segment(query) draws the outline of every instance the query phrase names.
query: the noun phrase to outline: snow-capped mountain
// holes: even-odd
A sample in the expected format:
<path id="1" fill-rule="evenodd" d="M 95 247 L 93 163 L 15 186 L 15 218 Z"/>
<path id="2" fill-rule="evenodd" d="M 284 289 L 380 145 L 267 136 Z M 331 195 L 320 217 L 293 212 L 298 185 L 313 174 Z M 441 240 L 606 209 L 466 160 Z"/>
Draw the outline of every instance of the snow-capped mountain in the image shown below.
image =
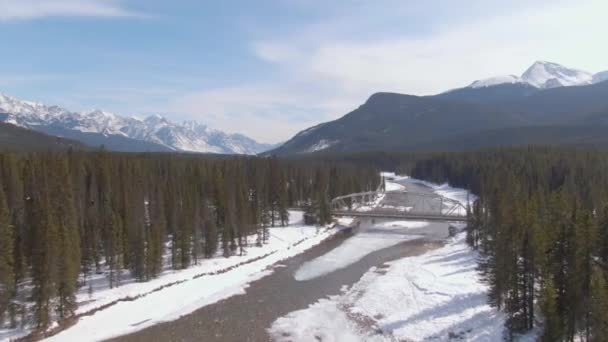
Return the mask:
<path id="1" fill-rule="evenodd" d="M 0 121 L 11 123 L 22 127 L 59 135 L 68 136 L 82 141 L 86 144 L 95 145 L 100 141 L 100 134 L 105 140 L 112 139 L 121 139 L 121 144 L 129 144 L 130 139 L 150 143 L 158 147 L 146 148 L 146 150 L 166 150 L 190 152 L 239 154 L 257 154 L 273 147 L 273 145 L 259 143 L 252 139 L 240 134 L 230 134 L 210 128 L 195 121 L 186 121 L 182 123 L 176 123 L 156 115 L 141 119 L 130 117 L 125 117 L 101 110 L 95 110 L 83 112 L 72 112 L 62 108 L 29 101 L 20 100 L 0 93 Z M 122 150 L 139 150 L 138 146 L 132 149 L 126 148 Z"/>
<path id="2" fill-rule="evenodd" d="M 470 88 L 477 88 L 493 86 L 501 84 L 514 84 L 519 83 L 532 85 L 537 88 L 544 89 L 559 87 L 586 85 L 603 81 L 608 80 L 608 71 L 602 72 L 595 74 L 580 70 L 566 67 L 555 63 L 543 61 L 537 61 L 532 65 L 519 77 L 514 75 L 498 76 L 482 80 L 478 80 L 467 86 Z"/>
<path id="3" fill-rule="evenodd" d="M 539 88 L 553 88 L 563 86 L 572 86 L 590 84 L 594 74 L 580 70 L 568 68 L 555 63 L 541 61 L 536 62 L 523 73 L 521 77 L 523 81 Z"/>
<path id="4" fill-rule="evenodd" d="M 35 120 L 57 117 L 69 112 L 57 106 L 49 106 L 35 102 L 19 100 L 15 98 L 0 93 L 0 109 L 5 113 L 14 113 L 19 116 L 23 120 Z"/>

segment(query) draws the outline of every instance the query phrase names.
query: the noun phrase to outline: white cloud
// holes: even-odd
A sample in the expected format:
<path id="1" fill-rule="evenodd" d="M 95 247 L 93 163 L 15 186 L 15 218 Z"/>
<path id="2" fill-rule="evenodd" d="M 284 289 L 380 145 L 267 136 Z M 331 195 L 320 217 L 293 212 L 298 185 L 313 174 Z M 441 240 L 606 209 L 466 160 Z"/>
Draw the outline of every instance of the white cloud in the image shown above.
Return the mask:
<path id="1" fill-rule="evenodd" d="M 238 132 L 243 133 L 261 142 L 276 142 L 288 139 L 300 130 L 333 117 L 324 117 L 322 113 L 331 113 L 340 111 L 354 99 L 350 99 L 344 103 L 332 98 L 329 92 L 325 97 L 322 91 L 299 87 L 297 84 L 260 84 L 235 87 L 223 88 L 189 93 L 174 99 L 167 112 L 177 112 L 187 117 L 196 119 L 218 129 L 230 132 Z"/>
<path id="2" fill-rule="evenodd" d="M 501 16 L 481 16 L 456 26 L 444 26 L 430 34 L 402 37 L 395 35 L 364 40 L 350 39 L 326 39 L 321 33 L 314 38 L 287 37 L 282 40 L 262 41 L 255 45 L 258 57 L 281 66 L 286 70 L 297 70 L 295 77 L 305 77 L 335 84 L 337 94 L 345 90 L 366 89 L 370 92 L 382 90 L 404 92 L 412 94 L 432 94 L 451 88 L 465 85 L 476 79 L 501 74 L 521 73 L 528 65 L 538 59 L 546 59 L 577 67 L 608 68 L 608 47 L 597 39 L 608 34 L 608 27 L 604 23 L 605 15 L 608 11 L 608 2 L 593 0 L 554 5 L 547 3 L 542 7 L 518 8 L 517 12 L 508 13 Z"/>
<path id="3" fill-rule="evenodd" d="M 374 92 L 389 91 L 421 95 L 437 93 L 452 88 L 464 86 L 477 79 L 503 74 L 519 74 L 536 59 L 548 60 L 593 71 L 608 70 L 608 47 L 601 39 L 608 34 L 608 27 L 605 23 L 608 4 L 605 0 L 556 1 L 550 0 L 529 1 L 443 0 L 415 1 L 395 0 L 331 2 L 321 6 L 319 1 L 302 0 L 297 2 L 298 6 L 323 12 L 317 19 L 290 29 L 276 30 L 251 42 L 252 57 L 271 66 L 269 76 L 215 89 L 208 89 L 179 94 L 171 91 L 155 96 L 120 91 L 120 96 L 109 93 L 108 98 L 119 97 L 118 106 L 135 101 L 148 112 L 175 113 L 184 118 L 196 119 L 218 129 L 244 133 L 264 142 L 274 142 L 288 139 L 300 130 L 341 116 L 360 105 Z M 120 0 L 0 0 L 0 20 L 27 19 L 51 16 L 137 16 Z M 318 8 L 328 5 L 327 12 Z"/>
<path id="4" fill-rule="evenodd" d="M 420 95 L 431 94 L 466 85 L 477 79 L 503 74 L 519 74 L 536 60 L 548 60 L 592 71 L 608 70 L 608 46 L 600 40 L 608 34 L 605 22 L 608 4 L 605 0 L 563 1 L 514 1 L 506 5 L 502 2 L 470 0 L 465 2 L 435 0 L 427 7 L 412 2 L 387 0 L 370 7 L 344 6 L 344 11 L 331 11 L 332 16 L 297 30 L 258 40 L 252 44 L 255 56 L 275 67 L 281 81 L 277 83 L 250 84 L 208 91 L 194 92 L 178 100 L 175 109 L 190 116 L 200 115 L 203 120 L 224 129 L 239 130 L 262 140 L 285 139 L 297 131 L 319 122 L 339 117 L 361 104 L 373 92 L 390 91 Z M 399 30 L 399 21 L 404 28 Z"/>
<path id="5" fill-rule="evenodd" d="M 125 8 L 121 2 L 117 0 L 0 0 L 0 20 L 36 19 L 37 18 L 58 16 L 69 17 L 114 17 L 137 16 L 139 15 Z"/>

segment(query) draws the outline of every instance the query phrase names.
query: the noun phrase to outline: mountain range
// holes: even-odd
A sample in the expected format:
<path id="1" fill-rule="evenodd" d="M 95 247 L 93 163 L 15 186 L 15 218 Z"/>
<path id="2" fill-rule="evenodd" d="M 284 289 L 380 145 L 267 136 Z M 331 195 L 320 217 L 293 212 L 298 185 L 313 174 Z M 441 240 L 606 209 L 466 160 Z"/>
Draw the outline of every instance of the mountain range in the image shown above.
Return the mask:
<path id="1" fill-rule="evenodd" d="M 544 61 L 537 61 L 519 76 L 499 76 L 472 82 L 469 86 L 430 96 L 419 96 L 382 92 L 374 94 L 360 107 L 336 120 L 320 124 L 302 131 L 280 146 L 259 143 L 241 134 L 228 134 L 193 121 L 176 123 L 157 115 L 145 118 L 127 117 L 100 110 L 75 112 L 56 106 L 21 100 L 0 93 L 0 121 L 46 134 L 32 136 L 32 141 L 44 142 L 59 148 L 76 147 L 81 143 L 89 147 L 105 146 L 108 150 L 135 152 L 183 152 L 237 154 L 289 154 L 391 150 L 460 150 L 496 146 L 530 144 L 560 144 L 594 146 L 608 146 L 608 70 L 595 74 Z M 16 146 L 15 141 L 24 141 L 18 136 L 26 136 L 25 130 L 14 130 L 3 124 L 0 131 L 3 146 Z"/>
<path id="2" fill-rule="evenodd" d="M 336 120 L 320 124 L 302 131 L 279 147 L 266 153 L 279 155 L 318 152 L 348 152 L 390 150 L 457 150 L 509 145 L 536 144 L 558 144 L 596 146 L 608 146 L 608 72 L 593 74 L 548 62 L 541 61 L 535 63 L 520 76 L 505 76 L 476 81 L 467 87 L 453 90 L 430 96 L 416 96 L 393 93 L 375 93 L 360 107 Z"/>
<path id="3" fill-rule="evenodd" d="M 83 112 L 75 112 L 56 106 L 51 106 L 40 103 L 22 100 L 0 93 L 0 121 L 52 135 L 79 141 L 91 147 L 105 146 L 109 150 L 133 152 L 145 151 L 154 152 L 185 152 L 235 154 L 255 154 L 271 149 L 274 145 L 260 143 L 241 134 L 229 134 L 208 127 L 195 121 L 187 121 L 180 123 L 176 123 L 156 115 L 142 119 L 117 115 L 106 111 L 98 110 Z"/>

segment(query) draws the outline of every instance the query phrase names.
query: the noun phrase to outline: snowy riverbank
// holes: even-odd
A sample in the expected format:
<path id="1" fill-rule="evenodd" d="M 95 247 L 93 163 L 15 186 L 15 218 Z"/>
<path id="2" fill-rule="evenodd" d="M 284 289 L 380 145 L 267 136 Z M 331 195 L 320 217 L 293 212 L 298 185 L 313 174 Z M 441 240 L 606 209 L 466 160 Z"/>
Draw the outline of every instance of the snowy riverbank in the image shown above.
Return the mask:
<path id="1" fill-rule="evenodd" d="M 469 341 L 492 341 L 501 340 L 504 321 L 503 315 L 486 304 L 486 286 L 480 283 L 476 271 L 476 253 L 470 250 L 464 241 L 464 233 L 449 240 L 445 246 L 420 256 L 405 258 L 387 263 L 381 267 L 371 269 L 354 285 L 340 295 L 321 300 L 306 309 L 294 312 L 275 321 L 271 329 L 272 336 L 278 341 L 310 341 L 319 338 L 324 341 L 391 341 L 395 340 L 422 341 L 426 340 L 443 341 L 453 338 Z"/>
<path id="2" fill-rule="evenodd" d="M 478 255 L 466 245 L 464 232 L 447 240 L 444 246 L 421 255 L 397 260 L 369 270 L 359 281 L 340 295 L 320 300 L 305 309 L 293 312 L 275 321 L 269 331 L 277 341 L 309 341 L 313 340 L 334 341 L 392 341 L 396 340 L 419 341 L 431 340 L 436 341 L 456 340 L 477 341 L 494 341 L 502 339 L 504 318 L 502 314 L 487 304 L 487 287 L 481 283 L 476 269 Z M 466 204 L 467 199 L 472 200 L 465 190 L 455 189 L 448 186 L 422 182 L 434 192 Z M 391 175 L 393 179 L 408 179 Z"/>
<path id="3" fill-rule="evenodd" d="M 255 246 L 255 236 L 251 238 L 250 245 L 243 256 L 219 257 L 201 260 L 199 264 L 183 270 L 167 270 L 157 278 L 147 282 L 130 282 L 126 279 L 122 286 L 109 288 L 105 279 L 92 279 L 95 289 L 91 294 L 85 286 L 78 294 L 77 299 L 80 304 L 77 313 L 84 314 L 75 325 L 46 340 L 53 341 L 95 341 L 133 332 L 161 322 L 174 320 L 199 308 L 216 302 L 233 295 L 244 293 L 249 283 L 271 273 L 273 264 L 303 252 L 335 234 L 337 229 L 329 227 L 304 226 L 301 211 L 291 211 L 289 227 L 270 228 L 268 243 L 260 247 Z M 0 336 L 0 340 L 17 337 L 28 332 L 4 331 Z M 349 224 L 352 219 L 342 219 L 341 224 Z"/>

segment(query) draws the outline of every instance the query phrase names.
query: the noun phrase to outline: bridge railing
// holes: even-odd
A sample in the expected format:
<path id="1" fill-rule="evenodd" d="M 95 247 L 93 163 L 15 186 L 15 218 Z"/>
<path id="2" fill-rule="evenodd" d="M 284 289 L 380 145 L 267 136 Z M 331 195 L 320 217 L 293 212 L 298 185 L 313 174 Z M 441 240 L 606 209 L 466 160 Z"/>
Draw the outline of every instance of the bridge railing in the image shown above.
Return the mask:
<path id="1" fill-rule="evenodd" d="M 331 201 L 331 208 L 333 213 L 344 215 L 351 212 L 354 216 L 363 214 L 379 216 L 384 215 L 394 217 L 398 216 L 403 217 L 423 216 L 432 217 L 459 218 L 466 217 L 466 208 L 459 202 L 436 194 L 412 192 L 405 190 L 398 190 L 385 192 L 378 191 L 364 192 L 337 197 Z M 383 203 L 378 201 L 379 197 L 387 195 L 395 195 L 399 202 L 394 202 L 388 201 Z"/>

